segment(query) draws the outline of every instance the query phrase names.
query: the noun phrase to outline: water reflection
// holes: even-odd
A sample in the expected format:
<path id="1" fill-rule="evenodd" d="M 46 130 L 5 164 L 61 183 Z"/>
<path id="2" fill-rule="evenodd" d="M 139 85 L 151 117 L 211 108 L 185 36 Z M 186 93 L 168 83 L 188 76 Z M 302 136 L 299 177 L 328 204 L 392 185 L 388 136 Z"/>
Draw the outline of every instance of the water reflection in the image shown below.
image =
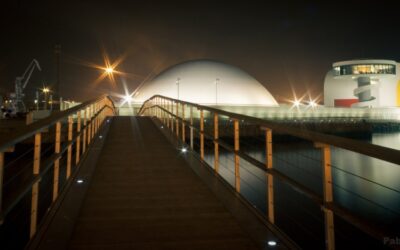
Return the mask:
<path id="1" fill-rule="evenodd" d="M 399 233 L 397 225 L 400 221 L 400 166 L 339 148 L 332 148 L 332 168 L 335 202 L 348 209 L 353 211 L 358 215 L 374 222 L 391 228 Z M 275 201 L 277 221 L 286 232 L 293 232 L 291 236 L 305 246 L 309 246 L 303 235 L 298 238 L 298 230 L 302 230 L 310 237 L 320 237 L 317 244 L 323 244 L 323 215 L 319 207 L 312 203 L 310 199 L 275 178 Z M 293 143 L 275 143 L 273 156 L 274 168 L 306 186 L 322 196 L 322 176 L 320 151 L 313 147 L 312 143 L 297 142 Z M 263 213 L 266 214 L 267 187 L 265 173 L 242 159 L 240 159 L 241 194 Z M 221 151 L 220 160 L 220 175 L 234 187 L 234 159 L 233 154 Z M 372 143 L 400 149 L 400 132 L 390 134 L 373 134 Z M 250 155 L 261 162 L 265 162 L 265 153 L 262 147 L 241 148 Z M 342 233 L 340 227 L 336 227 L 338 239 L 347 237 L 344 228 Z M 205 158 L 209 165 L 213 166 L 214 159 L 213 154 L 208 154 Z"/>

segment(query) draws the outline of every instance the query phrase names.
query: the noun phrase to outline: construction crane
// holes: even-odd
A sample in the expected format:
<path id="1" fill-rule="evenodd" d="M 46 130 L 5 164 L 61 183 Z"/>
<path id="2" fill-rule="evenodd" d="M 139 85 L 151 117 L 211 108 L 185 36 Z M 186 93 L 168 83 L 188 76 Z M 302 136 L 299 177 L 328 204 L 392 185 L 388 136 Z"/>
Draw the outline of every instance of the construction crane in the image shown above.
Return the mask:
<path id="1" fill-rule="evenodd" d="M 41 72 L 41 68 L 38 61 L 34 58 L 27 68 L 22 76 L 20 76 L 16 77 L 15 84 L 15 93 L 11 93 L 11 97 L 13 101 L 12 104 L 12 112 L 14 115 L 19 113 L 23 113 L 26 112 L 26 108 L 23 99 L 25 95 L 23 92 L 28 83 L 31 76 L 35 68 L 37 68 Z"/>

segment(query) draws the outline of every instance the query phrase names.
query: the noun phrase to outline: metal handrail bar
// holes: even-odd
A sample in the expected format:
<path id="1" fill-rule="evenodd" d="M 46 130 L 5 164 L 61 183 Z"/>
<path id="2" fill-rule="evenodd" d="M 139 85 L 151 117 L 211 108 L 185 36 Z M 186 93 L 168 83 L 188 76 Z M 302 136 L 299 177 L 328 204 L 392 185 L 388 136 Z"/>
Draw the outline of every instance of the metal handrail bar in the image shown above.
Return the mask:
<path id="1" fill-rule="evenodd" d="M 36 133 L 52 125 L 61 120 L 66 118 L 71 115 L 73 115 L 80 110 L 107 97 L 111 100 L 107 95 L 103 95 L 99 97 L 83 103 L 71 108 L 51 115 L 43 119 L 33 123 L 12 133 L 0 138 L 0 152 L 4 151 L 9 148 L 18 143 L 32 136 Z"/>
<path id="2" fill-rule="evenodd" d="M 277 177 L 288 184 L 297 191 L 307 196 L 320 206 L 324 211 L 329 210 L 363 231 L 377 239 L 381 240 L 383 236 L 388 235 L 389 231 L 385 228 L 375 225 L 356 215 L 349 210 L 331 201 L 327 202 L 322 198 L 317 193 L 275 169 L 270 168 L 266 168 L 265 164 L 257 160 L 240 150 L 236 150 L 230 145 L 220 139 L 216 139 L 211 135 L 193 125 L 188 121 L 171 111 L 157 104 L 147 105 L 153 98 L 159 97 L 173 101 L 175 105 L 178 103 L 196 107 L 200 110 L 206 110 L 219 115 L 223 115 L 235 120 L 251 120 L 251 122 L 261 126 L 262 129 L 272 129 L 279 132 L 283 132 L 290 135 L 315 142 L 324 143 L 351 150 L 352 151 L 364 154 L 390 162 L 400 164 L 400 157 L 391 157 L 389 160 L 384 157 L 376 157 L 370 150 L 376 150 L 380 152 L 385 151 L 384 155 L 388 154 L 399 153 L 400 151 L 380 146 L 360 142 L 355 140 L 339 137 L 287 126 L 280 125 L 278 126 L 272 122 L 266 121 L 261 119 L 233 113 L 192 103 L 156 95 L 144 102 L 138 114 L 142 114 L 147 110 L 153 108 L 157 108 L 164 112 L 184 125 L 188 126 L 207 138 L 211 140 L 224 148 L 247 161 L 259 169 L 263 170 L 267 174 Z M 355 146 L 363 148 L 367 144 L 368 150 L 357 149 L 353 149 Z M 328 139 L 325 138 L 327 135 Z"/>
<path id="3" fill-rule="evenodd" d="M 60 167 L 66 167 L 66 180 L 68 181 L 72 171 L 77 169 L 72 169 L 73 163 L 78 164 L 82 160 L 80 153 L 83 157 L 88 152 L 85 147 L 90 147 L 94 138 L 99 132 L 108 116 L 116 114 L 115 107 L 112 99 L 108 95 L 104 95 L 76 106 L 72 108 L 52 115 L 44 119 L 40 120 L 14 132 L 0 139 L 0 225 L 4 219 L 27 194 L 32 191 L 30 234 L 31 239 L 35 235 L 37 226 L 38 197 L 40 188 L 39 182 L 50 169 L 54 168 L 53 181 L 53 203 L 58 197 L 60 185 L 59 179 Z M 10 151 L 19 143 L 34 136 L 34 149 L 33 170 L 32 177 L 27 181 L 21 184 L 13 195 L 8 203 L 3 207 L 2 199 L 3 185 L 3 173 L 5 164 L 4 159 L 4 153 Z M 43 130 L 50 128 L 51 126 L 55 126 L 54 135 L 54 142 L 55 148 L 53 153 L 44 159 L 40 153 L 43 142 L 41 140 Z M 68 118 L 68 140 L 61 142 L 62 128 L 62 124 Z M 65 156 L 66 160 L 66 164 L 61 166 L 59 161 Z M 76 116 L 76 128 L 74 128 L 73 117 Z M 71 147 L 75 144 L 75 148 Z M 76 150 L 76 154 L 72 153 Z"/>
<path id="4" fill-rule="evenodd" d="M 337 147 L 345 149 L 389 162 L 400 165 L 400 150 L 389 148 L 383 146 L 362 142 L 352 139 L 336 136 L 299 128 L 282 124 L 278 124 L 272 121 L 268 121 L 263 119 L 235 113 L 201 105 L 189 102 L 179 100 L 159 95 L 155 95 L 146 101 L 145 103 L 157 97 L 158 97 L 183 104 L 190 105 L 199 109 L 200 110 L 205 110 L 222 115 L 227 116 L 233 119 L 244 120 L 273 130 L 307 140 L 311 141 L 315 141 L 328 144 Z M 177 116 L 164 109 L 166 111 L 176 118 Z M 143 105 L 138 114 L 141 114 Z M 156 106 L 160 108 L 157 104 Z"/>

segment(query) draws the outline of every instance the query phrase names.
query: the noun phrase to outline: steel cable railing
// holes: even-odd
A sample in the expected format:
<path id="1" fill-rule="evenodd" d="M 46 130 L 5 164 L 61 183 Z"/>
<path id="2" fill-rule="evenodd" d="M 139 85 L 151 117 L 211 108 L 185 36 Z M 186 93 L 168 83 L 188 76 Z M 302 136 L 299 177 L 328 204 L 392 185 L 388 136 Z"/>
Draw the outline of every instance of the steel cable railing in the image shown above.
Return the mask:
<path id="1" fill-rule="evenodd" d="M 194 145 L 195 152 L 200 155 L 200 159 L 207 162 L 215 172 L 219 173 L 217 168 L 212 163 L 213 159 L 219 159 L 219 165 L 234 176 L 233 188 L 240 193 L 240 182 L 248 180 L 241 179 L 240 171 L 252 172 L 240 165 L 242 161 L 246 161 L 251 165 L 265 173 L 269 181 L 265 183 L 268 195 L 266 219 L 274 224 L 274 195 L 279 195 L 274 193 L 274 178 L 284 183 L 300 194 L 304 195 L 313 201 L 317 206 L 321 206 L 325 219 L 326 243 L 327 249 L 333 249 L 335 245 L 335 238 L 334 215 L 338 216 L 362 231 L 381 241 L 385 235 L 390 235 L 390 229 L 373 224 L 335 202 L 333 198 L 333 189 L 337 185 L 332 178 L 332 171 L 336 166 L 331 166 L 331 147 L 341 148 L 398 165 L 400 164 L 400 151 L 354 140 L 316 132 L 247 116 L 162 96 L 156 95 L 145 102 L 138 113 L 157 117 L 168 128 L 172 129 L 174 134 L 179 136 L 182 126 L 194 130 L 195 138 L 189 138 L 188 145 Z M 293 159 L 286 159 L 272 152 L 272 133 L 302 141 L 309 142 L 313 150 L 308 153 L 296 151 Z M 322 189 L 316 192 L 300 182 L 297 178 L 289 176 L 273 164 L 273 159 L 284 162 L 295 168 L 301 173 L 305 173 L 315 180 L 320 181 L 318 187 Z M 219 156 L 222 147 L 233 155 L 233 159 L 228 159 L 229 163 L 221 163 Z M 260 156 L 256 157 L 250 152 L 257 148 L 257 143 L 264 143 L 262 150 L 266 151 L 264 159 Z M 214 157 L 208 157 L 204 155 L 206 151 L 212 152 L 210 143 L 214 145 Z M 242 133 L 249 135 L 253 133 L 259 133 L 250 139 L 242 137 Z M 305 167 L 300 164 L 305 159 L 310 160 L 310 166 Z M 180 107 L 184 107 L 185 117 L 182 112 L 175 112 Z M 319 171 L 312 162 L 321 166 Z M 266 139 L 260 139 L 262 135 Z M 223 166 L 227 164 L 232 166 Z"/>
<path id="2" fill-rule="evenodd" d="M 20 239 L 17 232 L 7 231 L 25 227 L 24 225 L 28 224 L 29 239 L 35 235 L 37 227 L 46 215 L 48 210 L 57 199 L 60 193 L 76 170 L 94 140 L 95 136 L 101 129 L 108 116 L 115 115 L 115 108 L 113 102 L 109 97 L 105 95 L 69 109 L 55 114 L 31 124 L 4 137 L 0 138 L 0 214 L 1 218 L 0 233 L 0 240 L 6 245 Z M 29 216 L 30 220 L 26 221 L 25 208 L 18 205 L 26 199 L 30 200 Z M 11 171 L 21 161 L 26 162 L 16 171 Z M 24 152 L 20 152 L 19 145 L 24 142 L 24 148 L 30 147 Z M 18 181 L 25 172 L 27 176 L 24 182 Z M 16 227 L 10 227 L 10 223 L 21 225 Z M 13 152 L 14 160 L 7 152 Z M 12 184 L 12 191 L 8 186 Z M 21 211 L 14 211 L 17 207 Z M 7 216 L 13 214 L 12 218 Z M 7 171 L 6 176 L 2 175 Z M 25 242 L 19 244 L 27 244 Z"/>

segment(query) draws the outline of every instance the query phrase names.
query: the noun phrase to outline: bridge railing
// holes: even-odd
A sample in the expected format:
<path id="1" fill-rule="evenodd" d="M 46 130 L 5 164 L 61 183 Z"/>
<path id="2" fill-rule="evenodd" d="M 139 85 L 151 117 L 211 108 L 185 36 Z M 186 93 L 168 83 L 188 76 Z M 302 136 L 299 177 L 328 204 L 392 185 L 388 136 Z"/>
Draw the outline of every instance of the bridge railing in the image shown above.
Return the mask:
<path id="1" fill-rule="evenodd" d="M 261 175 L 251 176 L 249 169 L 253 167 L 253 172 L 261 171 L 265 176 L 265 180 L 261 180 L 260 185 L 264 187 L 266 197 L 264 215 L 270 223 L 276 224 L 277 199 L 286 199 L 279 196 L 275 188 L 283 183 L 302 196 L 308 197 L 323 213 L 322 223 L 325 229 L 325 249 L 335 249 L 335 227 L 334 218 L 337 217 L 380 241 L 394 233 L 387 227 L 375 224 L 351 209 L 344 207 L 343 204 L 335 201 L 333 191 L 337 184 L 333 180 L 332 173 L 334 166 L 331 161 L 331 149 L 345 150 L 384 161 L 396 165 L 400 165 L 400 151 L 351 139 L 325 134 L 284 125 L 265 120 L 192 103 L 156 95 L 145 102 L 140 110 L 138 115 L 148 115 L 157 117 L 165 127 L 169 129 L 184 143 L 197 152 L 202 160 L 212 167 L 216 174 L 224 175 L 226 180 L 234 187 L 237 192 L 246 197 L 245 192 L 240 186 L 245 186 L 248 190 L 258 188 L 251 184 L 251 177 L 256 183 Z M 318 161 L 317 184 L 313 186 L 303 182 L 285 170 L 281 165 L 287 164 L 289 160 L 274 153 L 273 158 L 273 133 L 278 140 L 280 135 L 287 135 L 294 141 L 298 140 L 308 142 L 314 150 L 318 150 L 318 155 L 311 160 Z M 261 143 L 264 151 L 262 157 L 248 148 L 258 147 Z M 249 139 L 255 130 L 258 135 L 262 134 L 262 139 Z M 398 190 L 371 181 L 371 183 L 379 185 L 399 194 Z M 254 206 L 258 203 L 253 201 L 250 193 L 246 199 Z M 300 175 L 308 174 L 301 167 Z M 303 154 L 299 157 L 313 158 Z M 222 161 L 221 153 L 226 156 Z M 233 166 L 229 174 L 229 165 Z M 365 182 L 366 178 L 358 176 Z"/>
<path id="2" fill-rule="evenodd" d="M 114 115 L 115 111 L 113 101 L 105 95 L 63 111 L 55 113 L 48 117 L 33 123 L 21 129 L 0 138 L 0 204 L 2 237 L 13 237 L 17 233 L 21 234 L 19 239 L 24 239 L 24 233 L 29 232 L 29 239 L 35 235 L 38 225 L 46 212 L 55 202 L 61 190 L 70 179 L 107 117 Z M 22 229 L 28 223 L 30 229 L 8 230 L 3 227 L 13 227 L 9 224 L 22 224 Z M 24 211 L 26 206 L 30 207 L 30 211 Z M 20 220 L 29 219 L 27 223 Z M 20 211 L 14 211 L 17 207 Z"/>

